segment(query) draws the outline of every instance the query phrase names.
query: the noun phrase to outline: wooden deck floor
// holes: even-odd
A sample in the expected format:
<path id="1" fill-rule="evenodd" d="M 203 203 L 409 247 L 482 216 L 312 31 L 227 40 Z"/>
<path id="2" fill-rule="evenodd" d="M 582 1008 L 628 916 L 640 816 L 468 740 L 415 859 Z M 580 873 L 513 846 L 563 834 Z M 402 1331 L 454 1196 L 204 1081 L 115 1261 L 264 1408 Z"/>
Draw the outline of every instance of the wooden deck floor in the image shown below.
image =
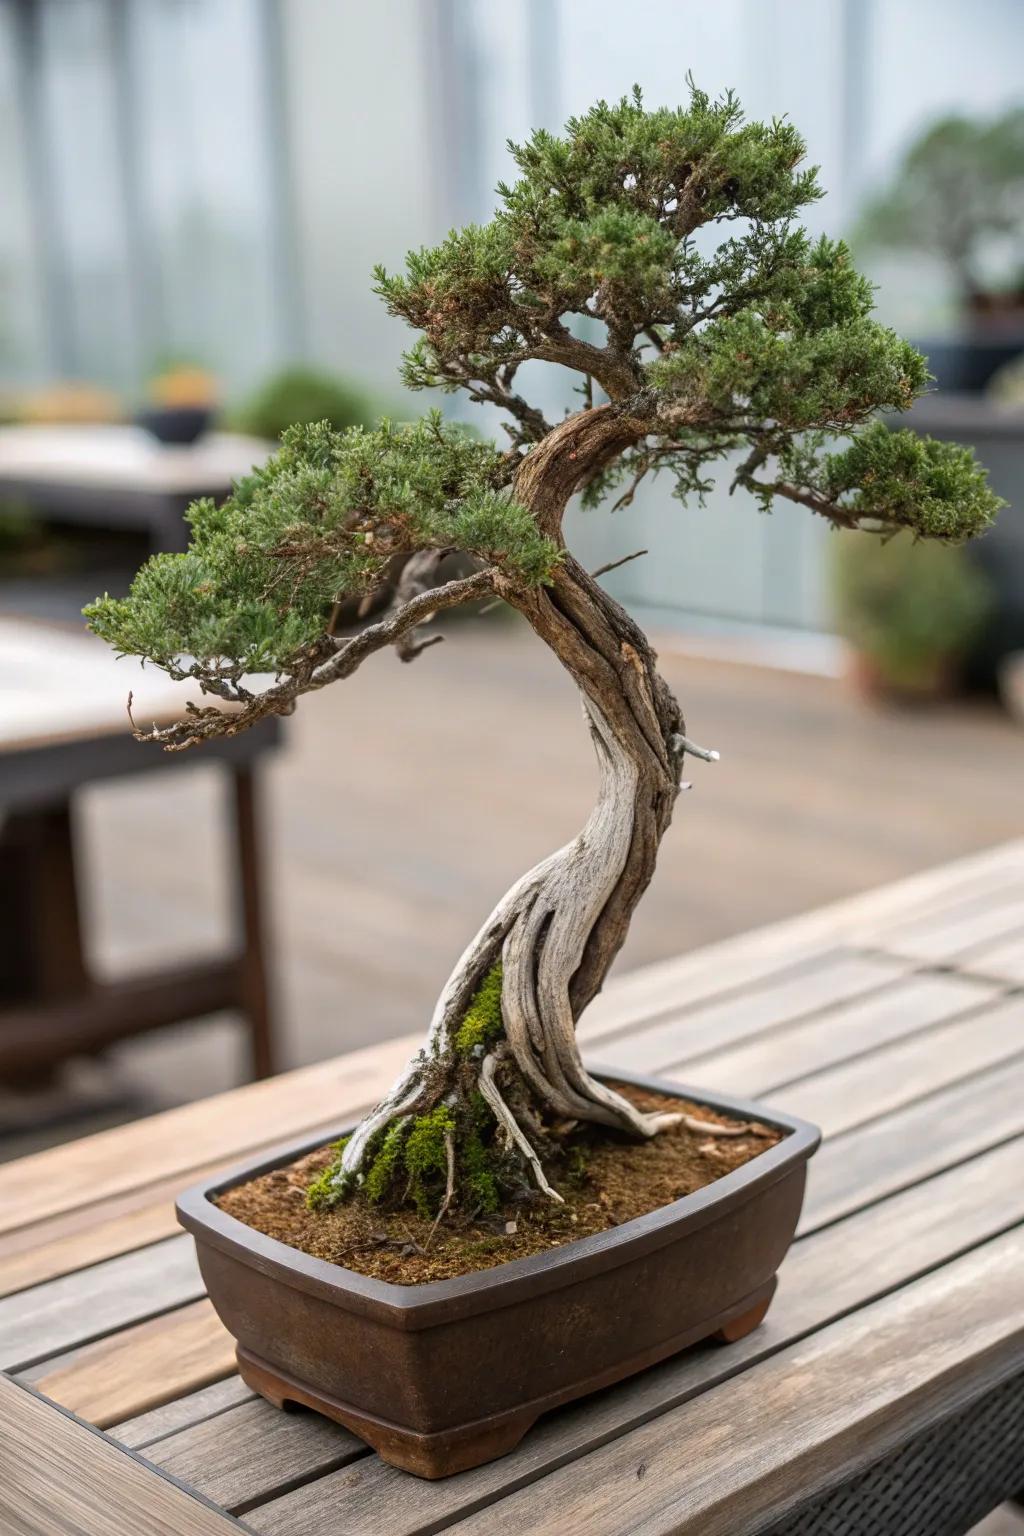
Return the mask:
<path id="1" fill-rule="evenodd" d="M 382 655 L 345 684 L 304 701 L 289 727 L 287 749 L 267 775 L 270 896 L 287 1064 L 300 1064 L 421 1027 L 457 953 L 504 889 L 527 865 L 573 835 L 590 808 L 596 782 L 592 757 L 572 688 L 546 651 L 516 623 L 456 622 L 447 642 L 407 668 Z M 663 647 L 662 667 L 682 700 L 691 736 L 723 753 L 719 765 L 688 764 L 694 790 L 682 798 L 653 883 L 618 964 L 622 969 L 659 959 L 1019 835 L 1024 827 L 1024 732 L 985 703 L 908 711 L 871 709 L 835 680 L 675 655 Z M 214 947 L 226 930 L 228 903 L 218 844 L 219 783 L 196 754 L 196 770 L 91 788 L 82 798 L 81 832 L 89 867 L 91 936 L 103 968 L 111 971 Z M 226 1020 L 222 1028 L 178 1032 L 121 1048 L 123 1068 L 154 1094 L 153 1106 L 229 1087 L 240 1071 L 237 1034 Z"/>

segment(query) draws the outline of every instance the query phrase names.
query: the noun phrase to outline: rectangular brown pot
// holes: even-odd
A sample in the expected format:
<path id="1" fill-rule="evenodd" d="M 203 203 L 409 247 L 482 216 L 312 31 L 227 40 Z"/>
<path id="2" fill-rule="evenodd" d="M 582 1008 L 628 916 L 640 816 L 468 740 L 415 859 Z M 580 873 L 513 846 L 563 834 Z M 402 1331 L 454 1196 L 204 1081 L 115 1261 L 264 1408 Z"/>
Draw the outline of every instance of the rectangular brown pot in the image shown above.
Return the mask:
<path id="1" fill-rule="evenodd" d="M 178 1220 L 195 1235 L 202 1277 L 221 1320 L 237 1341 L 240 1374 L 278 1407 L 289 1401 L 313 1408 L 355 1431 L 387 1461 L 424 1477 L 442 1477 L 511 1451 L 541 1412 L 610 1384 L 704 1338 L 737 1339 L 761 1322 L 774 1291 L 775 1273 L 792 1240 L 802 1204 L 807 1162 L 821 1139 L 815 1127 L 761 1106 L 616 1071 L 603 1075 L 657 1092 L 678 1095 L 739 1119 L 756 1119 L 785 1133 L 779 1143 L 707 1187 L 616 1228 L 517 1261 L 457 1278 L 410 1286 L 389 1284 L 313 1257 L 253 1230 L 216 1207 L 213 1196 L 295 1160 L 353 1127 L 292 1144 L 188 1190 L 177 1202 Z"/>

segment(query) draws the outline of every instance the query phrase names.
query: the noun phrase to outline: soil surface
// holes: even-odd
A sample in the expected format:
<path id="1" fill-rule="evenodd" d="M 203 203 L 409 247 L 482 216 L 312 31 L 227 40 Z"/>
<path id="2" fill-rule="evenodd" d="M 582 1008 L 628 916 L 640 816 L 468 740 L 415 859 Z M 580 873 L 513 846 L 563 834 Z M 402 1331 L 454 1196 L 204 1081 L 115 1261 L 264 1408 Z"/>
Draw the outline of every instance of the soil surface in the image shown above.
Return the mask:
<path id="1" fill-rule="evenodd" d="M 328 1145 L 291 1164 L 224 1192 L 216 1201 L 221 1209 L 254 1229 L 314 1256 L 393 1284 L 417 1284 L 474 1272 L 528 1256 L 627 1222 L 706 1186 L 778 1143 L 783 1133 L 752 1121 L 746 1134 L 725 1137 L 678 1126 L 641 1143 L 602 1129 L 586 1132 L 585 1166 L 578 1178 L 560 1183 L 564 1206 L 541 1196 L 473 1220 L 455 1210 L 436 1227 L 414 1211 L 386 1212 L 355 1197 L 330 1210 L 309 1211 L 304 1200 L 307 1186 L 333 1157 Z M 677 1109 L 719 1126 L 740 1124 L 703 1106 L 618 1084 L 618 1089 L 644 1110 Z"/>

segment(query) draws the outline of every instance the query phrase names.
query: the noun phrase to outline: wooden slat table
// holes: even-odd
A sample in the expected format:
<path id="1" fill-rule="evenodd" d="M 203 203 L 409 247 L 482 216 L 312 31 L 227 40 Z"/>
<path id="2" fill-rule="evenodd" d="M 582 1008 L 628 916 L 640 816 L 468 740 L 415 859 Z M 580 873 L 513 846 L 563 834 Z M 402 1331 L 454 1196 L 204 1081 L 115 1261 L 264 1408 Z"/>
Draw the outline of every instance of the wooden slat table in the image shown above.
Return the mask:
<path id="1" fill-rule="evenodd" d="M 455 1529 L 463 1536 L 499 1531 L 792 1536 L 828 1532 L 953 1536 L 1024 1485 L 1024 840 L 838 905 L 630 975 L 608 989 L 580 1026 L 593 1059 L 773 1100 L 823 1125 L 799 1235 L 765 1325 L 731 1348 L 698 1347 L 609 1390 L 545 1417 L 510 1457 L 440 1483 L 421 1482 L 384 1464 L 349 1433 L 312 1415 L 279 1413 L 247 1390 L 233 1371 L 233 1349 L 204 1296 L 189 1238 L 176 1234 L 171 1199 L 178 1187 L 255 1149 L 346 1118 L 387 1086 L 413 1041 L 396 1040 L 0 1167 L 0 1530 L 22 1533 L 224 1533 L 241 1528 L 273 1536 L 401 1536 Z"/>
<path id="2" fill-rule="evenodd" d="M 271 718 L 246 734 L 213 742 L 201 761 L 218 763 L 229 775 L 231 805 L 227 825 L 237 933 L 222 952 L 109 981 L 97 980 L 87 961 L 83 934 L 84 882 L 75 833 L 76 797 L 87 784 L 155 772 L 180 774 L 194 766 L 193 756 L 140 748 L 126 728 L 126 700 L 134 690 L 136 719 L 144 726 L 180 720 L 187 702 L 204 701 L 196 686 L 179 683 L 129 657 L 118 659 L 104 643 L 78 629 L 0 616 L 0 1085 L 38 1081 L 66 1058 L 92 1054 L 125 1037 L 227 1009 L 236 1011 L 248 1027 L 253 1074 L 264 1077 L 274 1071 L 276 1048 L 262 920 L 263 888 L 257 772 L 261 762 L 281 741 L 281 721 Z"/>

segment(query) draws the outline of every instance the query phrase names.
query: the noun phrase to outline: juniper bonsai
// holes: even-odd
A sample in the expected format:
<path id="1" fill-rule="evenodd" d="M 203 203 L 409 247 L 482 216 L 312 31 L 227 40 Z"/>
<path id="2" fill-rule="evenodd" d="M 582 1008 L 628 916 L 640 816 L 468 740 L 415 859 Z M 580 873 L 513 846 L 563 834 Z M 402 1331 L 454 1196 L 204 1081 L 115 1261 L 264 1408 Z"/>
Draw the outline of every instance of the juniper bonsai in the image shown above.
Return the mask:
<path id="1" fill-rule="evenodd" d="M 908 343 L 871 319 L 872 291 L 840 242 L 808 238 L 794 216 L 821 194 L 790 123 L 746 123 L 732 95 L 716 101 L 694 88 L 684 109 L 645 111 L 639 93 L 571 120 L 562 139 L 541 131 L 511 151 L 520 173 L 489 223 L 452 232 L 440 246 L 410 254 L 404 275 L 376 271 L 376 292 L 420 334 L 403 362 L 408 387 L 460 391 L 503 412 L 510 443 L 493 447 L 433 413 L 415 425 L 334 431 L 326 424 L 289 428 L 274 459 L 239 484 L 224 505 L 194 504 L 190 550 L 149 560 L 125 600 L 101 599 L 85 611 L 92 629 L 123 653 L 138 654 L 233 706 L 193 706 L 181 723 L 134 733 L 175 752 L 291 711 L 299 696 L 351 675 L 372 653 L 392 645 L 406 662 L 425 649 L 424 623 L 455 605 L 500 599 L 519 612 L 578 684 L 600 771 L 597 805 L 578 837 L 527 872 L 500 901 L 458 962 L 438 1000 L 425 1042 L 388 1093 L 344 1143 L 311 1198 L 329 1202 L 355 1190 L 374 1200 L 485 1209 L 516 1188 L 555 1198 L 560 1134 L 579 1121 L 650 1138 L 679 1116 L 643 1112 L 584 1068 L 574 1025 L 605 979 L 652 873 L 680 788 L 685 756 L 715 757 L 694 745 L 644 632 L 564 545 L 562 519 L 570 498 L 629 500 L 644 475 L 668 471 L 682 500 L 702 496 L 717 465 L 766 509 L 780 496 L 839 527 L 958 541 L 984 530 L 999 505 L 967 449 L 885 429 L 873 413 L 907 408 L 927 382 L 924 360 Z M 552 423 L 519 385 L 522 365 L 537 360 L 571 371 L 582 394 L 582 406 Z M 386 614 L 347 636 L 331 632 L 339 600 L 372 593 L 399 556 L 407 557 Z M 473 557 L 473 572 L 445 579 L 441 563 L 451 550 Z"/>

